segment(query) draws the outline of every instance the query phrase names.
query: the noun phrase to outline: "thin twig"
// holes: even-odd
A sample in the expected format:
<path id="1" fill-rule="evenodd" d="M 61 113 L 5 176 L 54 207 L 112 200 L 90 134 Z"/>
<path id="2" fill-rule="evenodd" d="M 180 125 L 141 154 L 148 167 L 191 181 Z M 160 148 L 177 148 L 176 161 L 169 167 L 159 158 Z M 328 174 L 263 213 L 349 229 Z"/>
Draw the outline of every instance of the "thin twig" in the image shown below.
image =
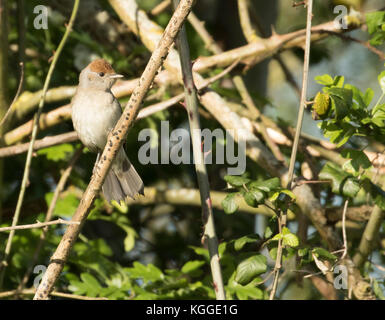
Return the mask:
<path id="1" fill-rule="evenodd" d="M 72 294 L 53 291 L 50 295 L 54 296 L 71 299 L 80 300 L 109 300 L 108 298 L 102 297 L 91 297 Z M 34 295 L 36 291 L 34 288 L 30 288 L 32 289 L 25 289 L 21 291 L 15 290 L 0 292 L 0 298 L 4 298 L 13 296 L 18 295 Z"/>
<path id="2" fill-rule="evenodd" d="M 155 16 L 158 15 L 167 9 L 171 4 L 171 0 L 163 0 L 163 1 L 154 7 L 151 11 L 151 15 Z"/>
<path id="3" fill-rule="evenodd" d="M 375 54 L 381 59 L 379 60 L 385 60 L 385 53 L 382 51 L 371 45 L 368 41 L 364 41 L 353 37 L 349 35 L 344 34 L 333 31 L 324 31 L 324 32 L 338 37 L 344 40 L 349 41 L 355 42 L 363 46 Z"/>
<path id="4" fill-rule="evenodd" d="M 21 225 L 10 227 L 4 227 L 0 228 L 0 232 L 10 231 L 19 230 L 32 229 L 41 228 L 52 225 L 61 224 L 71 225 L 72 224 L 79 224 L 79 222 L 69 221 L 61 219 L 56 219 L 58 220 L 55 220 L 47 222 L 42 222 L 38 221 L 34 224 Z"/>
<path id="5" fill-rule="evenodd" d="M 305 104 L 307 92 L 308 77 L 309 65 L 310 49 L 311 39 L 311 28 L 312 14 L 313 0 L 307 0 L 307 13 L 306 36 L 305 46 L 304 61 L 303 73 L 302 86 L 301 97 L 297 121 L 296 133 L 295 134 L 290 162 L 288 172 L 287 189 L 292 189 L 292 185 L 294 174 L 294 170 L 298 148 L 300 135 L 302 127 L 303 117 L 305 108 Z M 281 267 L 282 255 L 282 241 L 278 243 L 278 247 L 276 261 L 276 265 L 275 270 L 278 266 L 278 270 L 275 274 L 274 282 L 273 288 L 270 294 L 270 300 L 273 300 L 275 296 L 278 282 L 279 274 L 279 268 Z M 280 231 L 286 226 L 287 214 L 287 210 L 283 210 L 281 216 L 278 220 Z"/>
<path id="6" fill-rule="evenodd" d="M 75 1 L 71 16 L 65 32 L 61 41 L 57 49 L 54 54 L 52 61 L 47 74 L 43 88 L 43 91 L 37 112 L 34 118 L 34 123 L 31 140 L 29 147 L 22 181 L 19 195 L 12 223 L 12 227 L 16 226 L 18 222 L 20 213 L 24 198 L 26 188 L 29 177 L 30 168 L 32 159 L 33 147 L 39 128 L 39 118 L 42 112 L 44 105 L 45 95 L 48 89 L 54 69 L 56 65 L 61 52 L 71 31 L 77 12 L 79 4 L 79 0 L 75 0 Z M 0 287 L 1 289 L 4 277 L 5 269 L 11 250 L 12 246 L 12 242 L 14 234 L 14 230 L 12 230 L 9 235 L 7 242 L 3 260 L 2 267 L 0 264 Z"/>
<path id="7" fill-rule="evenodd" d="M 346 215 L 349 202 L 348 198 L 347 200 L 345 200 L 343 212 L 342 217 L 342 224 L 343 242 L 344 248 L 343 253 L 341 257 L 341 259 L 344 259 L 347 254 L 347 243 L 346 226 Z"/>
<path id="8" fill-rule="evenodd" d="M 0 122 L 0 127 L 4 124 L 9 115 L 10 115 L 14 105 L 20 95 L 21 92 L 23 87 L 24 77 L 24 63 L 22 62 L 20 62 L 20 76 L 19 85 L 17 91 L 13 100 L 11 104 L 6 113 Z"/>
<path id="9" fill-rule="evenodd" d="M 250 20 L 249 9 L 249 0 L 238 0 L 238 11 L 240 19 L 241 27 L 246 39 L 249 43 L 255 41 L 259 39 L 255 30 L 252 25 Z"/>
<path id="10" fill-rule="evenodd" d="M 282 267 L 282 249 L 283 251 L 282 244 L 282 237 L 280 237 L 278 241 L 277 250 L 277 255 L 273 272 L 274 274 L 272 289 L 270 292 L 269 300 L 274 300 L 277 288 L 278 287 L 278 283 L 280 271 Z M 282 215 L 278 216 L 278 222 L 279 234 L 283 233 L 282 232 L 283 224 L 281 220 L 282 220 Z"/>
<path id="11" fill-rule="evenodd" d="M 105 178 L 119 149 L 120 149 L 126 137 L 129 130 L 132 126 L 137 115 L 140 106 L 153 81 L 155 75 L 161 66 L 169 51 L 180 28 L 191 9 L 194 2 L 193 0 L 182 0 L 178 7 L 171 18 L 145 69 L 120 118 L 110 135 L 99 162 L 88 186 L 72 219 L 74 221 L 79 221 L 81 225 L 70 225 L 67 229 L 56 250 L 38 288 L 34 297 L 35 300 L 43 300 L 47 299 L 66 262 L 70 252 L 91 209 L 92 205 L 100 191 Z M 112 6 L 118 5 L 119 0 L 109 0 Z"/>
<path id="12" fill-rule="evenodd" d="M 194 83 L 191 65 L 190 50 L 184 25 L 177 36 L 177 45 L 181 61 L 181 66 L 185 90 L 185 98 L 187 113 L 188 114 L 196 173 L 201 196 L 203 225 L 204 227 L 203 244 L 208 247 L 210 258 L 211 271 L 213 280 L 213 284 L 217 300 L 225 300 L 225 293 L 218 251 L 218 242 L 216 234 L 212 207 L 212 203 L 210 195 L 210 187 L 201 144 L 201 136 L 195 132 L 200 132 L 200 119 L 199 121 L 197 90 Z M 180 0 L 173 0 L 174 8 L 178 6 Z"/>
<path id="13" fill-rule="evenodd" d="M 45 148 L 65 143 L 76 141 L 78 140 L 78 136 L 76 132 L 72 131 L 67 133 L 61 134 L 54 136 L 47 136 L 41 139 L 35 141 L 33 151 L 36 151 Z M 30 143 L 25 143 L 17 145 L 8 147 L 0 148 L 0 158 L 5 157 L 13 156 L 27 152 L 29 147 Z"/>

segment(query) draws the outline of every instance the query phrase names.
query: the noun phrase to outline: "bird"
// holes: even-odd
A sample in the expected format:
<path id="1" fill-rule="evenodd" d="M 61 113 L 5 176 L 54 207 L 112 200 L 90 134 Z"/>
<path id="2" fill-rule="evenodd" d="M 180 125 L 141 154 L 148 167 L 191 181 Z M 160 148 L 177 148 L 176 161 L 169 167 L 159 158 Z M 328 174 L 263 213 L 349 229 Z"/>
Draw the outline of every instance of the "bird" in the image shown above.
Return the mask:
<path id="1" fill-rule="evenodd" d="M 80 140 L 91 152 L 97 153 L 96 164 L 98 163 L 101 154 L 107 142 L 109 134 L 113 129 L 122 114 L 122 109 L 120 103 L 112 93 L 111 88 L 118 78 L 122 78 L 123 76 L 115 72 L 110 63 L 103 59 L 97 59 L 93 61 L 80 72 L 78 85 L 75 94 L 71 100 L 72 112 L 72 120 L 74 128 L 77 133 Z M 125 201 L 130 197 L 134 199 L 139 194 L 144 195 L 144 184 L 141 178 L 128 158 L 123 147 L 121 147 L 116 156 L 106 177 L 102 187 L 102 191 L 107 201 L 110 202 L 114 200 L 118 202 Z"/>

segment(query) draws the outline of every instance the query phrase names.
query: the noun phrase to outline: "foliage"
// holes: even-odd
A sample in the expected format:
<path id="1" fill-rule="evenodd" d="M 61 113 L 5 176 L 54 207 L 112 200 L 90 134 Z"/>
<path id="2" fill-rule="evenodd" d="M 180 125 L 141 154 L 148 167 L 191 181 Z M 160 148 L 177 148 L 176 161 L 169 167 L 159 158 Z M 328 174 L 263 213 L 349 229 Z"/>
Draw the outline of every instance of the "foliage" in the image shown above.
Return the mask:
<path id="1" fill-rule="evenodd" d="M 201 246 L 202 224 L 200 207 L 191 205 L 187 194 L 185 203 L 168 203 L 162 192 L 171 189 L 197 188 L 197 177 L 192 165 L 141 165 L 136 154 L 142 144 L 137 139 L 139 131 L 149 128 L 160 134 L 162 121 L 169 120 L 170 130 L 188 127 L 185 108 L 171 107 L 136 122 L 125 142 L 125 150 L 147 186 L 160 190 L 154 201 L 131 205 L 108 203 L 101 197 L 96 200 L 77 240 L 56 286 L 57 291 L 92 297 L 122 300 L 149 299 L 215 299 L 208 250 Z M 307 291 L 309 299 L 323 299 L 321 292 L 305 289 L 310 280 L 301 276 L 306 273 L 324 275 L 340 263 L 341 252 L 329 250 L 325 241 L 309 222 L 309 229 L 301 223 L 301 210 L 292 191 L 282 187 L 280 178 L 270 175 L 255 162 L 247 159 L 247 173 L 241 176 L 225 175 L 228 163 L 217 163 L 207 166 L 211 190 L 227 193 L 214 207 L 215 224 L 220 244 L 219 253 L 227 299 L 268 299 L 278 246 L 282 241 L 283 267 L 277 297 L 293 296 L 290 286 L 301 282 L 301 291 Z M 314 78 L 321 87 L 312 100 L 312 116 L 317 122 L 324 139 L 336 144 L 333 156 L 315 155 L 309 151 L 313 143 L 322 146 L 317 137 L 301 139 L 295 170 L 299 183 L 306 182 L 326 213 L 319 218 L 336 233 L 340 233 L 340 217 L 330 218 L 335 210 L 340 212 L 342 200 L 349 199 L 349 206 L 378 206 L 385 210 L 384 175 L 366 151 L 376 152 L 380 157 L 385 139 L 385 71 L 378 73 L 378 87 L 361 89 L 361 74 L 346 56 L 350 49 L 344 42 L 343 75 L 321 75 Z M 80 70 L 92 59 L 99 57 L 107 59 L 117 72 L 129 79 L 140 77 L 150 55 L 144 44 L 125 27 L 107 1 L 93 1 L 108 18 L 99 29 L 89 13 L 91 6 L 81 7 L 82 18 L 77 21 L 52 78 L 51 88 L 76 85 Z M 68 15 L 68 1 L 25 1 L 27 30 L 25 41 L 26 51 L 24 93 L 34 93 L 42 89 L 52 53 L 63 34 Z M 43 221 L 62 173 L 81 144 L 77 142 L 61 144 L 38 150 L 33 158 L 26 196 L 19 224 L 28 224 Z M 1 291 L 13 290 L 18 287 L 28 269 L 33 269 L 25 288 L 31 288 L 36 284 L 67 227 L 63 224 L 49 227 L 40 252 L 34 261 L 34 256 L 42 235 L 42 229 L 21 230 L 16 232 L 10 257 Z M 298 101 L 294 93 L 281 90 L 287 83 L 274 92 L 272 74 L 281 74 L 273 62 L 269 67 L 269 90 L 263 92 L 266 80 L 255 80 L 268 74 L 250 59 L 243 70 L 251 97 L 262 113 L 269 133 L 275 131 L 291 140 L 292 134 L 290 120 Z M 239 18 L 237 12 L 228 9 L 230 1 L 202 2 L 198 15 L 205 13 L 205 26 L 224 50 L 245 44 L 234 26 Z M 85 149 L 74 167 L 53 211 L 53 218 L 71 219 L 88 184 L 96 155 Z M 1 160 L 0 169 L 0 227 L 10 226 L 17 198 L 26 156 L 22 154 Z M 19 75 L 17 1 L 9 0 L 9 55 L 8 96 L 12 97 L 17 90 Z M 209 90 L 218 93 L 242 117 L 248 118 L 245 102 L 229 81 L 240 69 L 209 86 Z M 377 246 L 360 271 L 365 279 L 371 279 L 372 288 L 378 299 L 384 299 L 384 280 L 379 278 L 375 263 L 384 266 L 385 256 L 383 247 Z M 361 31 L 357 36 L 370 39 L 371 45 L 380 46 L 385 42 L 385 11 L 366 13 L 367 32 Z M 328 72 L 339 67 L 332 63 L 338 57 L 335 40 L 328 38 L 312 44 L 311 62 L 328 66 Z M 304 11 L 290 7 L 291 11 L 281 10 L 276 25 L 279 34 L 304 27 L 300 22 Z M 156 83 L 147 95 L 144 106 L 164 101 L 182 92 L 183 88 L 172 83 L 159 87 Z M 355 256 L 367 219 L 348 221 L 348 255 Z M 186 26 L 193 60 L 212 53 L 189 22 Z M 41 4 L 49 6 L 49 28 L 41 31 L 33 27 L 34 7 Z M 315 24 L 332 20 L 336 17 L 330 11 L 331 1 L 318 1 L 314 16 Z M 73 130 L 71 122 L 64 120 L 39 134 L 39 139 Z M 202 109 L 200 126 L 213 130 L 221 125 L 213 115 Z M 269 208 L 274 215 L 257 221 L 265 227 L 255 232 L 255 209 Z M 282 167 L 287 166 L 291 153 L 291 144 L 274 141 L 283 155 Z M 164 28 L 168 22 L 171 10 L 150 18 Z M 69 102 L 67 98 L 45 104 L 44 114 Z M 284 211 L 296 216 L 280 232 L 279 223 Z M 10 124 L 9 131 L 30 120 L 33 116 L 31 112 Z M 377 60 L 363 56 L 366 71 L 377 70 Z M 147 12 L 161 1 L 146 0 L 137 2 Z M 8 233 L 0 232 L 0 259 L 4 251 Z M 261 141 L 261 145 L 271 148 L 262 131 L 252 131 Z M 215 67 L 202 76 L 208 78 L 223 71 L 225 67 Z M 307 163 L 311 169 L 312 180 L 303 179 L 303 168 Z M 376 244 L 383 246 L 385 223 L 382 224 Z M 299 74 L 289 60 L 288 68 L 296 79 Z M 302 60 L 302 49 L 292 49 L 292 53 Z M 158 134 L 151 142 L 153 147 L 159 147 Z M 348 290 L 338 292 L 340 298 L 348 297 Z M 290 111 L 281 114 L 280 105 L 287 107 Z M 122 106 L 128 101 L 126 95 L 120 99 Z M 251 210 L 240 210 L 240 202 Z M 291 95 L 295 97 L 294 107 L 289 101 Z M 263 121 L 259 119 L 251 125 L 259 126 Z M 226 19 L 232 13 L 235 22 Z M 346 83 L 345 77 L 356 85 Z M 241 119 L 248 125 L 250 119 Z M 220 141 L 226 147 L 229 141 Z M 376 99 L 378 89 L 382 95 Z"/>

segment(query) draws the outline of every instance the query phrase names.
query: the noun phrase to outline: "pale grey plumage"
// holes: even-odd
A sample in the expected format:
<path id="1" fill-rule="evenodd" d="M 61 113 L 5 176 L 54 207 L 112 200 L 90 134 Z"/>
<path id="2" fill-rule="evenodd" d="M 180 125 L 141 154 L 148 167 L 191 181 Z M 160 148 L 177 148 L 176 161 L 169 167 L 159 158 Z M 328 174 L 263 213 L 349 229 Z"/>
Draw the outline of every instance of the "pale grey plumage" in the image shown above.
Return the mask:
<path id="1" fill-rule="evenodd" d="M 72 119 L 74 127 L 82 143 L 92 151 L 100 154 L 104 148 L 107 141 L 108 135 L 114 127 L 122 113 L 121 107 L 118 100 L 114 96 L 111 91 L 111 87 L 118 77 L 110 65 L 104 59 L 100 59 L 93 62 L 82 71 L 79 78 L 79 85 L 72 101 Z M 117 200 L 115 201 L 125 200 L 128 196 L 133 198 L 138 194 L 143 194 L 144 186 L 143 182 L 127 157 L 123 148 L 121 148 L 118 153 L 105 180 L 102 189 L 105 197 L 108 201 Z"/>

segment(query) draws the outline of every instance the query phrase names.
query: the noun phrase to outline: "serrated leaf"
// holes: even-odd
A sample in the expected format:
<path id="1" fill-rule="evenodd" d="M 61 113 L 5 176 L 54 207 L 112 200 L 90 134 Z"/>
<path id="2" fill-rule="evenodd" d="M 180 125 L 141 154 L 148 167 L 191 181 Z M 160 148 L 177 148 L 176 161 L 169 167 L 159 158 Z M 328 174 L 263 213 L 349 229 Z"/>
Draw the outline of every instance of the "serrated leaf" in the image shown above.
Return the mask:
<path id="1" fill-rule="evenodd" d="M 342 120 L 347 115 L 349 111 L 348 106 L 345 102 L 345 101 L 338 97 L 334 96 L 333 95 L 331 99 L 332 103 L 331 104 L 334 111 L 336 121 L 337 120 Z"/>
<path id="2" fill-rule="evenodd" d="M 247 259 L 241 262 L 237 267 L 236 272 L 235 281 L 242 285 L 245 285 L 252 281 L 255 277 L 267 271 L 266 257 L 262 255 L 258 254 Z"/>
<path id="3" fill-rule="evenodd" d="M 234 176 L 226 175 L 223 179 L 231 185 L 236 187 L 240 187 L 246 184 L 251 181 L 250 179 L 242 176 Z"/>
<path id="4" fill-rule="evenodd" d="M 359 172 L 360 168 L 365 170 L 366 169 L 370 168 L 372 165 L 369 159 L 366 154 L 362 151 L 348 148 L 342 150 L 341 155 L 343 157 L 347 159 L 351 159 L 350 163 L 352 167 L 355 172 Z"/>
<path id="5" fill-rule="evenodd" d="M 299 245 L 299 241 L 298 237 L 294 234 L 292 233 L 288 233 L 290 234 L 285 234 L 283 237 L 283 244 L 295 248 L 293 247 L 297 247 Z"/>
<path id="6" fill-rule="evenodd" d="M 237 193 L 230 193 L 223 199 L 221 203 L 225 213 L 228 214 L 232 214 L 236 212 L 238 208 L 238 205 L 235 200 L 235 197 Z"/>
<path id="7" fill-rule="evenodd" d="M 323 75 L 315 77 L 315 81 L 321 84 L 326 86 L 335 84 L 333 79 L 330 75 L 326 74 Z"/>
<path id="8" fill-rule="evenodd" d="M 336 260 L 337 258 L 337 256 L 336 256 L 325 249 L 320 247 L 319 247 L 312 249 L 312 253 L 319 257 L 325 258 L 329 260 Z"/>
<path id="9" fill-rule="evenodd" d="M 249 184 L 249 188 L 253 189 L 257 189 L 261 190 L 265 192 L 270 192 L 278 188 L 280 188 L 280 179 L 276 177 L 275 178 L 267 179 L 269 180 L 259 181 L 253 182 Z"/>
<path id="10" fill-rule="evenodd" d="M 341 99 L 346 105 L 349 109 L 351 107 L 353 100 L 353 93 L 351 89 L 345 88 L 331 87 L 333 88 L 328 88 L 327 91 L 331 96 L 332 97 L 337 97 Z"/>
<path id="11" fill-rule="evenodd" d="M 260 204 L 264 202 L 266 194 L 262 191 L 257 189 L 258 190 L 251 190 L 246 192 L 243 196 L 245 201 L 248 205 L 252 207 L 256 207 Z"/>
<path id="12" fill-rule="evenodd" d="M 357 194 L 360 189 L 360 186 L 358 180 L 350 176 L 339 168 L 335 163 L 327 162 L 319 174 L 319 178 L 322 180 L 330 180 L 332 183 L 332 190 L 334 193 L 341 194 L 346 196 L 353 197 Z"/>
<path id="13" fill-rule="evenodd" d="M 144 282 L 161 280 L 165 277 L 164 276 L 161 270 L 152 264 L 144 265 L 136 261 L 135 261 L 132 268 L 126 268 L 126 269 L 129 273 L 131 277 L 136 278 L 143 279 Z"/>
<path id="14" fill-rule="evenodd" d="M 90 287 L 94 288 L 96 290 L 100 289 L 101 287 L 98 280 L 92 275 L 88 273 L 82 273 L 80 277 L 82 281 Z"/>
<path id="15" fill-rule="evenodd" d="M 259 300 L 263 299 L 263 291 L 257 287 L 251 284 L 252 285 L 243 286 L 238 284 L 231 289 L 234 290 L 234 291 L 236 295 L 239 300 L 245 300 L 250 299 Z"/>
<path id="16" fill-rule="evenodd" d="M 385 12 L 383 11 L 376 11 L 374 12 L 370 12 L 365 14 L 366 18 L 366 22 L 368 27 L 368 32 L 371 34 L 375 33 L 379 28 L 385 21 Z"/>

